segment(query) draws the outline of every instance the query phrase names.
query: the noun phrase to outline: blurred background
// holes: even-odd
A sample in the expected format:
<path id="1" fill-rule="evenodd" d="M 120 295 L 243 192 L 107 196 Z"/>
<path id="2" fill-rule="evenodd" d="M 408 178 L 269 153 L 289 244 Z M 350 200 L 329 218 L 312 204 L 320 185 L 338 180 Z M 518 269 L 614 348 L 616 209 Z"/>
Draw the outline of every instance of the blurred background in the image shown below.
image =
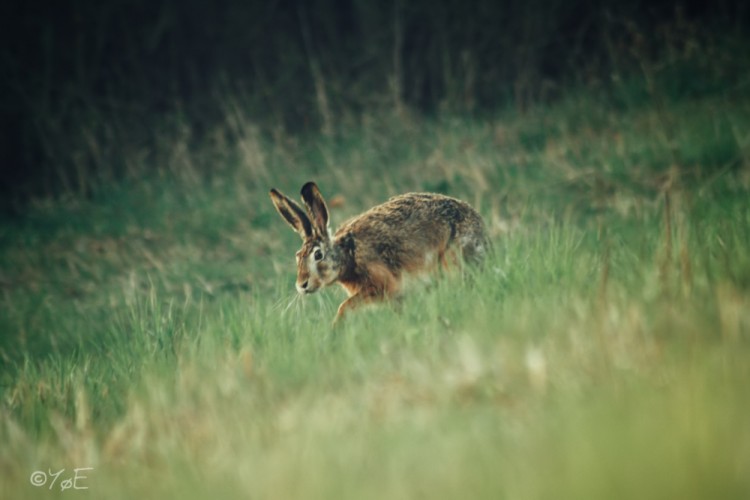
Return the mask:
<path id="1" fill-rule="evenodd" d="M 491 0 L 404 1 L 326 0 L 211 1 L 179 0 L 39 1 L 5 2 L 1 8 L 0 85 L 2 171 L 0 175 L 3 212 L 16 213 L 30 197 L 69 194 L 88 196 L 105 183 L 188 167 L 173 165 L 174 143 L 184 144 L 192 175 L 211 175 L 226 152 L 251 131 L 270 140 L 315 135 L 335 137 L 339 130 L 391 112 L 398 117 L 455 114 L 480 118 L 508 108 L 521 114 L 535 104 L 552 102 L 572 88 L 602 95 L 616 107 L 654 99 L 649 93 L 658 85 L 665 99 L 682 99 L 720 92 L 746 92 L 749 82 L 741 80 L 747 61 L 748 4 L 740 0 L 693 1 Z"/>

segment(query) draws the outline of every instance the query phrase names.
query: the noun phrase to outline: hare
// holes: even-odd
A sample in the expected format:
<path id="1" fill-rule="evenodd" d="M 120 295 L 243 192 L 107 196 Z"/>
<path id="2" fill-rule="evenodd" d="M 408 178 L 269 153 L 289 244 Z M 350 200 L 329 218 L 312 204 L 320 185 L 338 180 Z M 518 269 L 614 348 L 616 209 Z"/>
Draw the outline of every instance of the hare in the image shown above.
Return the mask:
<path id="1" fill-rule="evenodd" d="M 480 263 L 489 249 L 489 242 L 482 217 L 466 202 L 440 194 L 428 193 L 409 193 L 394 197 L 347 221 L 332 235 L 329 228 L 329 212 L 325 201 L 315 183 L 309 181 L 301 188 L 301 196 L 307 211 L 276 189 L 270 190 L 270 196 L 277 211 L 303 240 L 301 249 L 296 253 L 297 269 L 296 289 L 301 294 L 310 294 L 325 286 L 338 282 L 350 295 L 339 307 L 334 321 L 334 325 L 343 317 L 346 311 L 364 303 L 386 299 L 399 294 L 404 274 L 417 274 L 433 270 L 439 266 L 448 267 L 448 253 L 457 246 L 466 262 Z"/>

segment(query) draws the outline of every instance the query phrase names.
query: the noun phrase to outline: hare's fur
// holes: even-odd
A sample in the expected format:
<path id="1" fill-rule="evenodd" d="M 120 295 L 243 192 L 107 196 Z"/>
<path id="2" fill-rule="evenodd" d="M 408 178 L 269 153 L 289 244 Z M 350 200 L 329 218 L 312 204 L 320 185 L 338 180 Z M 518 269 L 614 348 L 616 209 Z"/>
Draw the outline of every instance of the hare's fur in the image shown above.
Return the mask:
<path id="1" fill-rule="evenodd" d="M 394 296 L 400 291 L 404 275 L 417 274 L 435 269 L 439 266 L 449 267 L 452 250 L 459 250 L 464 260 L 473 263 L 480 263 L 490 248 L 482 218 L 469 204 L 455 198 L 433 193 L 409 193 L 394 197 L 347 221 L 332 236 L 328 227 L 328 208 L 316 185 L 310 182 L 303 186 L 301 193 L 307 212 L 296 203 L 275 189 L 271 190 L 270 195 L 277 210 L 282 216 L 303 239 L 302 247 L 297 253 L 297 290 L 302 294 L 312 293 L 324 286 L 339 282 L 350 296 L 339 306 L 335 321 L 339 320 L 347 310 L 365 302 L 379 300 Z"/>

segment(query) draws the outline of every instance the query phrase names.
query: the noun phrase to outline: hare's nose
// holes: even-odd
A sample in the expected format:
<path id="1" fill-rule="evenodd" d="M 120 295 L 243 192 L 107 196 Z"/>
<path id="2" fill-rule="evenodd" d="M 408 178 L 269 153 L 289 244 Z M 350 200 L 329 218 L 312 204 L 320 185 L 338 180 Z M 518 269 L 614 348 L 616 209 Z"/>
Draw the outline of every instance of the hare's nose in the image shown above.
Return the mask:
<path id="1" fill-rule="evenodd" d="M 297 284 L 297 288 L 300 293 L 306 293 L 309 284 L 309 280 L 306 280 L 302 283 Z"/>
<path id="2" fill-rule="evenodd" d="M 305 289 L 308 287 L 309 280 L 305 280 L 300 286 L 300 288 Z"/>

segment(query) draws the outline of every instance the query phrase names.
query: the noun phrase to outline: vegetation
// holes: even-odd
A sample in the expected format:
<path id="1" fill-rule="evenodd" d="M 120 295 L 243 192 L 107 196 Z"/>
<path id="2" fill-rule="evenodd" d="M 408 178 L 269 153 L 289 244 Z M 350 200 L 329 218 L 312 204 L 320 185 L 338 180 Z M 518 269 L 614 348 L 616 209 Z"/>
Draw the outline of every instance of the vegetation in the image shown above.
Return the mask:
<path id="1" fill-rule="evenodd" d="M 249 137 L 235 114 L 251 118 L 252 126 L 270 134 L 321 135 L 329 138 L 384 110 L 433 116 L 455 114 L 489 117 L 509 105 L 522 114 L 535 106 L 557 102 L 573 89 L 601 92 L 619 89 L 608 98 L 624 107 L 654 103 L 654 90 L 666 90 L 666 99 L 689 99 L 746 90 L 749 60 L 747 38 L 750 11 L 743 0 L 716 0 L 712 3 L 667 1 L 593 2 L 586 0 L 475 0 L 469 3 L 459 0 L 398 0 L 376 4 L 362 0 L 192 1 L 185 0 L 84 2 L 66 1 L 9 3 L 0 17 L 0 120 L 0 150 L 4 151 L 0 181 L 0 212 L 19 213 L 30 197 L 71 193 L 88 197 L 102 184 L 143 177 L 157 168 L 212 170 L 225 162 L 215 156 Z"/>
<path id="2" fill-rule="evenodd" d="M 720 38 L 675 52 L 665 51 L 609 81 L 572 85 L 553 100 L 534 99 L 481 114 L 447 110 L 429 115 L 390 105 L 337 114 L 331 129 L 301 133 L 257 124 L 253 106 L 234 93 L 221 94 L 219 117 L 198 134 L 199 123 L 178 113 L 166 113 L 148 148 L 139 139 L 141 131 L 94 118 L 82 124 L 99 127 L 84 150 L 60 150 L 67 163 L 49 175 L 66 181 L 55 194 L 27 198 L 0 226 L 0 498 L 54 498 L 87 494 L 103 499 L 136 498 L 746 498 L 750 493 L 750 393 L 750 105 L 747 70 L 724 56 L 741 41 Z M 409 291 L 399 305 L 383 304 L 354 311 L 336 331 L 329 326 L 344 292 L 335 287 L 303 299 L 294 292 L 294 254 L 300 241 L 276 214 L 266 192 L 273 186 L 290 193 L 314 178 L 331 204 L 334 225 L 396 193 L 418 190 L 445 192 L 471 202 L 485 217 L 495 250 L 482 270 L 451 274 Z M 91 468 L 74 484 L 75 468 Z M 89 492 L 62 491 L 76 484 Z"/>

